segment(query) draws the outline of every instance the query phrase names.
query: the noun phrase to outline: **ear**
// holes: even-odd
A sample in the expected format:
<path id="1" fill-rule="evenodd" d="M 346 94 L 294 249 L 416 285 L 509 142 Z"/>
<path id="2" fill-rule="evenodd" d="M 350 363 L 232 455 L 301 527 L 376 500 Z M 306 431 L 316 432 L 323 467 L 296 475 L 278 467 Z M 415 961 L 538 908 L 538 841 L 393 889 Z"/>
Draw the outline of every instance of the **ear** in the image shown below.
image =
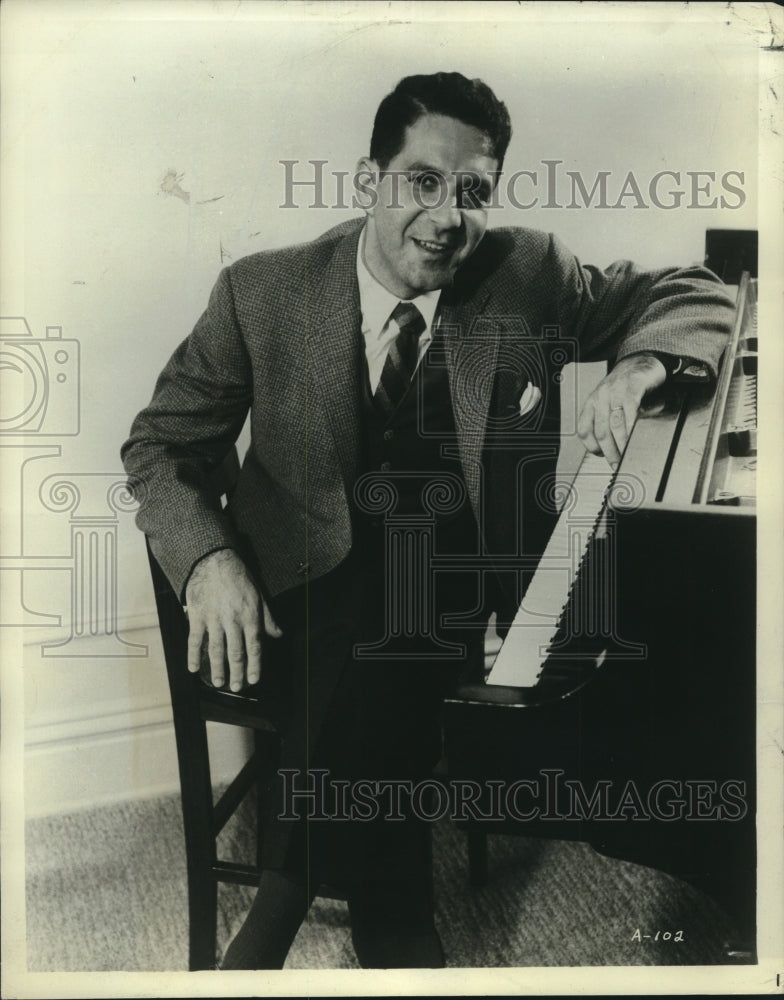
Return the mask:
<path id="1" fill-rule="evenodd" d="M 376 162 L 368 157 L 361 157 L 357 163 L 354 179 L 355 193 L 353 197 L 354 207 L 363 209 L 370 217 L 378 201 L 379 168 Z"/>

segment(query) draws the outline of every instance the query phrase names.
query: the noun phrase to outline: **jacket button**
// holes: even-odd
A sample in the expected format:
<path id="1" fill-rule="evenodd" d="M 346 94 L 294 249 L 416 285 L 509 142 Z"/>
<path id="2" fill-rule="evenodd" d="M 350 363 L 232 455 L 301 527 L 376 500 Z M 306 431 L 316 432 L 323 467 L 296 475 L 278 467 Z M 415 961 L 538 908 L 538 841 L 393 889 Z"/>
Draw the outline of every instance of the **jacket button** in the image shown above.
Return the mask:
<path id="1" fill-rule="evenodd" d="M 386 429 L 383 434 L 384 440 L 389 441 L 394 437 L 394 430 L 390 429 Z"/>
<path id="2" fill-rule="evenodd" d="M 390 462 L 386 461 L 381 463 L 380 468 L 381 472 L 387 472 L 391 470 L 392 466 Z"/>
<path id="3" fill-rule="evenodd" d="M 309 568 L 309 563 L 305 562 L 299 562 L 297 569 L 297 575 L 305 575 Z"/>

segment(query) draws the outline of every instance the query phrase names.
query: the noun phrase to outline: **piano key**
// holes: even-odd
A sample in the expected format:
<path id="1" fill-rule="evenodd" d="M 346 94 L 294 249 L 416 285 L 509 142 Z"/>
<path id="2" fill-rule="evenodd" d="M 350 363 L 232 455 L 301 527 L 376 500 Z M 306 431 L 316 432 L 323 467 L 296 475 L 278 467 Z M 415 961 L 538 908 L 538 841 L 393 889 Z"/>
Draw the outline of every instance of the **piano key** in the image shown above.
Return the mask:
<path id="1" fill-rule="evenodd" d="M 571 488 L 562 512 L 487 680 L 488 684 L 532 687 L 537 683 L 548 656 L 548 652 L 555 639 L 561 618 L 580 566 L 603 508 L 606 494 L 614 475 L 604 457 L 586 454 Z"/>

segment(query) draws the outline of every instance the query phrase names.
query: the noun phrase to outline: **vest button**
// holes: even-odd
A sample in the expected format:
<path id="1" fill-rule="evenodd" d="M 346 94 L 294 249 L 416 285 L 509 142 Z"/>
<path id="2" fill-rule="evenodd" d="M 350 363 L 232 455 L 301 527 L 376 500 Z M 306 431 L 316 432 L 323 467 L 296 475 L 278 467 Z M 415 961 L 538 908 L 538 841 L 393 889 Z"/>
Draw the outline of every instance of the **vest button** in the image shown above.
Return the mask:
<path id="1" fill-rule="evenodd" d="M 383 434 L 384 440 L 388 441 L 392 439 L 394 435 L 394 431 L 391 429 L 386 429 Z"/>
<path id="2" fill-rule="evenodd" d="M 390 462 L 386 461 L 381 463 L 380 468 L 381 472 L 387 472 L 391 470 L 392 466 Z"/>

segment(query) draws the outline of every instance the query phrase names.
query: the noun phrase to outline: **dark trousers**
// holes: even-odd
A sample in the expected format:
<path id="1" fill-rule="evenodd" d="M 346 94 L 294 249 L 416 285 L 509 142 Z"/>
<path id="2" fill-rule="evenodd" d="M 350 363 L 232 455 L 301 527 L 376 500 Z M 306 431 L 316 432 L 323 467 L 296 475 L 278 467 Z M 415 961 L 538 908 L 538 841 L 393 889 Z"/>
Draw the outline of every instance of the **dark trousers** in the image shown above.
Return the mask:
<path id="1" fill-rule="evenodd" d="M 396 635 L 390 618 L 382 540 L 364 537 L 347 560 L 333 572 L 272 606 L 285 638 L 267 642 L 275 669 L 270 669 L 281 714 L 283 741 L 280 768 L 295 772 L 295 777 L 279 778 L 272 795 L 263 860 L 264 867 L 283 869 L 346 886 L 408 881 L 421 884 L 429 868 L 429 823 L 414 816 L 404 793 L 391 811 L 402 805 L 403 819 L 389 818 L 388 799 L 381 795 L 379 815 L 372 819 L 334 817 L 342 810 L 332 794 L 336 782 L 347 782 L 349 806 L 358 782 L 417 782 L 428 776 L 441 754 L 440 704 L 469 658 L 482 657 L 483 628 L 450 629 L 439 624 L 442 613 L 476 610 L 477 590 L 471 575 L 453 572 L 433 584 L 432 619 L 438 640 L 464 646 L 464 656 L 443 659 L 429 637 Z M 294 787 L 314 790 L 314 795 L 284 802 L 285 791 Z M 362 656 L 356 648 L 384 642 L 383 656 Z M 297 819 L 276 818 L 288 809 Z M 313 773 L 326 770 L 328 781 Z M 323 802 L 319 791 L 326 783 Z M 263 673 L 271 663 L 264 660 Z"/>

